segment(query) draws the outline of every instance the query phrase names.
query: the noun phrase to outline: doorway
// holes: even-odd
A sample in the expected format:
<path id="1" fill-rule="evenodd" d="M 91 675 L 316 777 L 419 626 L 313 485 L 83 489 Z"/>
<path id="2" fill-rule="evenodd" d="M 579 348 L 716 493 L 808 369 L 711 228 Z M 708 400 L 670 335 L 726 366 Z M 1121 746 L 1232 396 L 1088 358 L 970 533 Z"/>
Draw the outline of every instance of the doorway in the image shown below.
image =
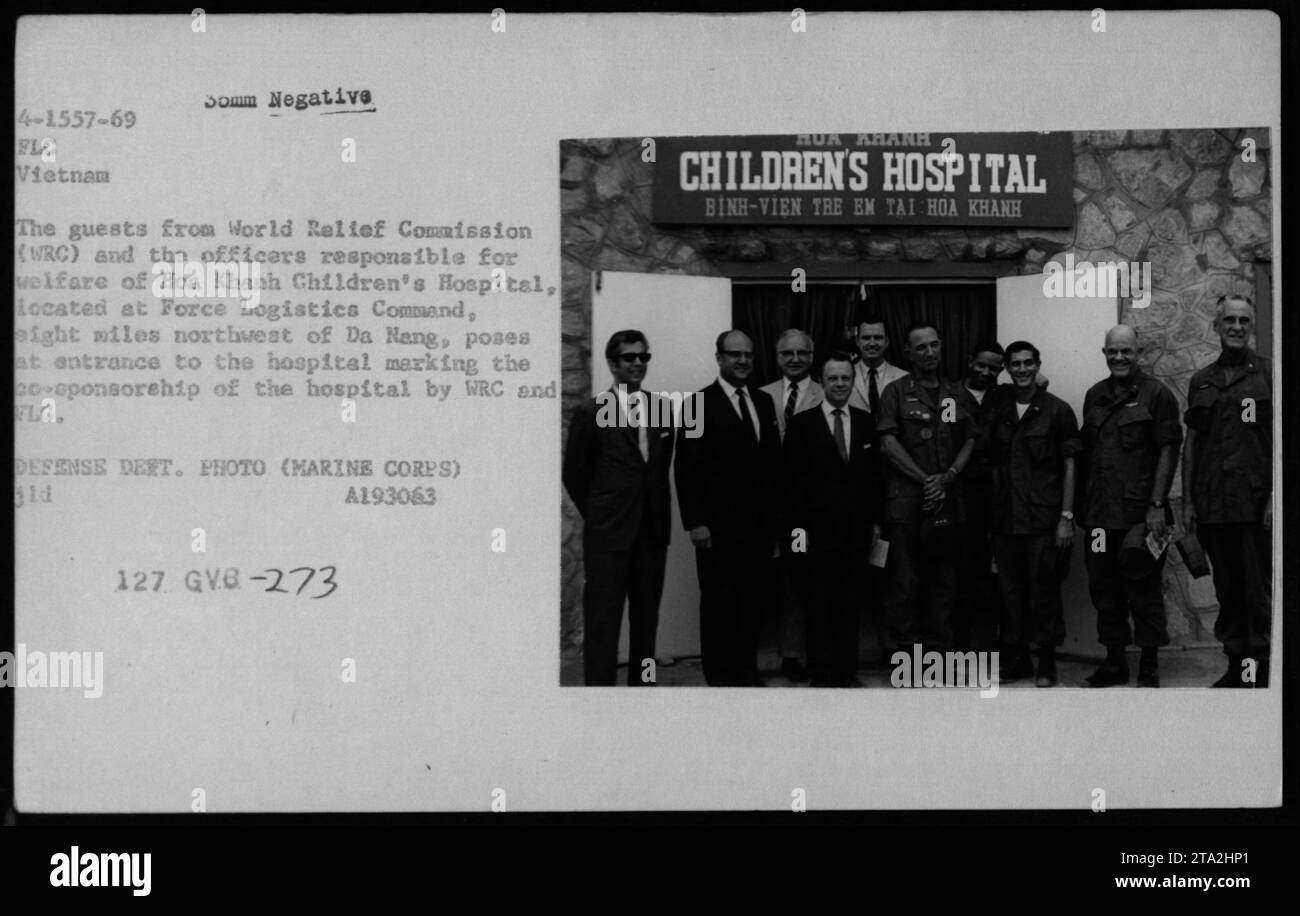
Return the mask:
<path id="1" fill-rule="evenodd" d="M 803 329 L 815 340 L 815 365 L 837 348 L 856 355 L 853 337 L 857 323 L 869 317 L 882 318 L 890 341 L 889 362 L 907 369 L 904 334 L 910 323 L 923 320 L 935 324 L 943 342 L 942 374 L 957 381 L 965 376 L 971 349 L 981 341 L 995 339 L 997 330 L 996 286 L 994 281 L 913 282 L 909 281 L 870 282 L 846 281 L 809 282 L 805 292 L 792 291 L 790 281 L 732 280 L 732 326 L 746 332 L 754 342 L 757 383 L 763 385 L 780 377 L 774 350 L 780 334 L 789 327 Z"/>

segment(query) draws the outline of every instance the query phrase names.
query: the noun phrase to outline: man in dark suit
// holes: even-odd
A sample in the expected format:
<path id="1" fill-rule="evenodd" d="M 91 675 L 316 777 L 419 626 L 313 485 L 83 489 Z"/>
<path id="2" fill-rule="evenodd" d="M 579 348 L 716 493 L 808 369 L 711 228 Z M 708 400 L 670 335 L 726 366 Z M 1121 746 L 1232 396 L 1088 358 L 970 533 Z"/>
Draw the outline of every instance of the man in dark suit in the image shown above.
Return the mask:
<path id="1" fill-rule="evenodd" d="M 674 472 L 682 521 L 696 550 L 697 571 L 701 590 L 700 615 L 702 665 L 709 686 L 765 686 L 757 674 L 757 639 L 765 597 L 761 570 L 774 553 L 775 484 L 780 458 L 779 434 L 774 403 L 766 393 L 747 387 L 754 363 L 753 341 L 742 332 L 732 330 L 718 336 L 715 356 L 720 378 L 696 394 L 695 429 L 679 428 Z"/>
<path id="2" fill-rule="evenodd" d="M 821 385 L 811 377 L 815 347 L 810 335 L 800 329 L 787 329 L 778 339 L 776 350 L 777 364 L 783 376 L 760 389 L 772 396 L 776 408 L 779 432 L 784 440 L 788 420 L 796 413 L 817 407 L 824 400 Z M 792 562 L 789 541 L 783 536 L 780 540 L 781 556 L 776 560 L 781 592 L 779 604 L 779 647 L 782 674 L 793 683 L 806 682 L 809 678 L 802 660 L 806 655 L 807 624 L 805 611 L 806 589 L 801 579 L 805 571 L 802 564 Z"/>
<path id="3" fill-rule="evenodd" d="M 848 353 L 836 352 L 829 356 L 822 370 L 823 404 L 790 417 L 784 442 L 784 474 L 786 513 L 792 531 L 781 533 L 794 541 L 792 556 L 801 559 L 807 567 L 810 598 L 808 618 L 808 655 L 813 687 L 862 686 L 856 677 L 861 606 L 867 598 L 859 583 L 869 559 L 873 530 L 880 515 L 881 490 L 877 466 L 875 426 L 872 413 L 847 405 L 854 386 L 854 366 Z"/>
<path id="4" fill-rule="evenodd" d="M 674 448 L 670 401 L 640 391 L 650 358 L 647 339 L 639 330 L 622 330 L 612 336 L 606 347 L 607 364 L 613 376 L 613 386 L 576 409 L 571 422 L 562 471 L 562 482 L 584 519 L 584 661 L 586 685 L 615 685 L 617 653 L 624 603 L 628 606 L 629 630 L 628 685 L 654 682 L 642 677 L 645 660 L 653 660 L 671 524 L 669 474 Z"/>

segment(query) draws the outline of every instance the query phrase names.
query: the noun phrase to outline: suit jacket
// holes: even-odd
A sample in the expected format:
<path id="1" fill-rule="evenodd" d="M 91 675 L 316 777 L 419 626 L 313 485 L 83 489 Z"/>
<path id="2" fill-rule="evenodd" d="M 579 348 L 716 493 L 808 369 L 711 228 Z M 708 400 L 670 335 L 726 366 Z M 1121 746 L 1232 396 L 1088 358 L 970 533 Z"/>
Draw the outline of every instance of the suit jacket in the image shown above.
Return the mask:
<path id="1" fill-rule="evenodd" d="M 774 502 L 780 459 L 779 431 L 774 403 L 765 392 L 751 388 L 746 389 L 762 433 L 758 443 L 743 429 L 741 418 L 718 381 L 691 396 L 698 399 L 695 413 L 699 435 L 692 437 L 685 428 L 679 428 L 674 472 L 682 523 L 687 530 L 706 525 L 714 539 L 744 539 L 773 535 L 778 512 Z"/>
<path id="2" fill-rule="evenodd" d="M 820 405 L 824 399 L 824 392 L 821 385 L 809 377 L 799 383 L 800 389 L 795 409 L 796 414 Z M 784 387 L 783 378 L 760 388 L 773 399 L 780 436 L 784 438 L 786 432 Z"/>
<path id="3" fill-rule="evenodd" d="M 866 364 L 860 360 L 855 363 L 854 386 L 847 405 L 870 412 L 869 403 L 869 379 Z M 878 367 L 877 380 L 878 393 L 883 393 L 884 388 L 889 384 L 908 375 L 908 371 L 891 364 L 886 360 Z"/>
<path id="4" fill-rule="evenodd" d="M 791 419 L 784 442 L 783 465 L 786 523 L 806 531 L 808 553 L 836 549 L 869 550 L 871 541 L 871 526 L 880 519 L 883 490 L 874 418 L 866 411 L 848 406 L 850 425 L 847 465 L 841 458 L 823 410 L 819 408 L 797 414 Z M 782 532 L 788 541 L 790 532 Z"/>
<path id="5" fill-rule="evenodd" d="M 671 530 L 669 472 L 675 443 L 670 401 L 652 393 L 648 420 L 664 422 L 647 429 L 649 460 L 642 459 L 638 443 L 638 428 L 628 425 L 617 425 L 620 410 L 613 389 L 576 407 L 570 427 L 562 469 L 562 482 L 584 519 L 584 549 L 595 548 L 608 551 L 630 550 L 642 528 L 654 543 L 668 544 Z"/>

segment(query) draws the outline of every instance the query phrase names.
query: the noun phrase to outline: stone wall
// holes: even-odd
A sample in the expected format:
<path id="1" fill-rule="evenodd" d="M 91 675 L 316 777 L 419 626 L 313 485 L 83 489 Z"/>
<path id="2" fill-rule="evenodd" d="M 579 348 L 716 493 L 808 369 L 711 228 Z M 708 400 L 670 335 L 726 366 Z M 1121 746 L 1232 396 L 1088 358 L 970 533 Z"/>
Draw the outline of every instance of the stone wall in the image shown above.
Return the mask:
<path id="1" fill-rule="evenodd" d="M 1267 130 L 1082 131 L 1073 134 L 1075 227 L 1061 230 L 1041 229 L 834 227 L 660 227 L 651 223 L 652 166 L 642 161 L 641 138 L 564 141 L 561 146 L 562 268 L 562 383 L 564 428 L 575 405 L 590 393 L 591 271 L 600 270 L 727 276 L 726 262 L 895 262 L 938 263 L 1001 262 L 1007 273 L 1040 273 L 1048 260 L 1150 261 L 1154 290 L 1150 307 L 1135 309 L 1125 300 L 1122 319 L 1136 328 L 1144 348 L 1142 368 L 1168 384 L 1183 406 L 1191 373 L 1217 356 L 1218 344 L 1210 323 L 1218 296 L 1231 291 L 1255 295 L 1255 264 L 1271 260 L 1271 194 Z M 1211 644 L 1215 604 L 1210 579 L 1190 580 L 1174 552 L 1165 568 L 1171 635 L 1180 644 Z M 581 520 L 566 494 L 562 512 L 562 653 L 572 655 L 581 646 Z M 1244 161 L 1239 149 L 1248 138 L 1256 144 L 1256 162 Z"/>

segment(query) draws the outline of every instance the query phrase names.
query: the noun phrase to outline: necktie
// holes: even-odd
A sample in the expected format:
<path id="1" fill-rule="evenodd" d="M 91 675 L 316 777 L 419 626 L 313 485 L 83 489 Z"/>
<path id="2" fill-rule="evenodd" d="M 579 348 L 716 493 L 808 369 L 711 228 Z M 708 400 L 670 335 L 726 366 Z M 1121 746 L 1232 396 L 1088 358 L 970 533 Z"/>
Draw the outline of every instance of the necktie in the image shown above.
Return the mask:
<path id="1" fill-rule="evenodd" d="M 737 396 L 742 424 L 751 441 L 757 444 L 758 439 L 753 426 L 752 415 L 749 409 L 745 389 L 741 388 L 737 390 Z"/>
<path id="2" fill-rule="evenodd" d="M 843 463 L 847 464 L 849 459 L 844 430 L 843 421 L 843 410 L 840 408 L 836 408 L 831 411 L 834 418 L 834 437 L 840 457 Z"/>
<path id="3" fill-rule="evenodd" d="M 649 445 L 647 424 L 649 420 L 647 405 L 642 399 L 646 396 L 642 393 L 633 394 L 634 402 L 640 407 L 638 429 L 638 447 L 643 460 L 649 462 Z"/>
<path id="4" fill-rule="evenodd" d="M 879 392 L 877 382 L 877 369 L 873 367 L 869 369 L 869 404 L 870 410 L 873 415 L 878 415 L 879 411 Z"/>
<path id="5" fill-rule="evenodd" d="M 794 413 L 798 398 L 798 383 L 791 383 L 790 392 L 784 410 L 784 418 L 787 425 Z"/>

